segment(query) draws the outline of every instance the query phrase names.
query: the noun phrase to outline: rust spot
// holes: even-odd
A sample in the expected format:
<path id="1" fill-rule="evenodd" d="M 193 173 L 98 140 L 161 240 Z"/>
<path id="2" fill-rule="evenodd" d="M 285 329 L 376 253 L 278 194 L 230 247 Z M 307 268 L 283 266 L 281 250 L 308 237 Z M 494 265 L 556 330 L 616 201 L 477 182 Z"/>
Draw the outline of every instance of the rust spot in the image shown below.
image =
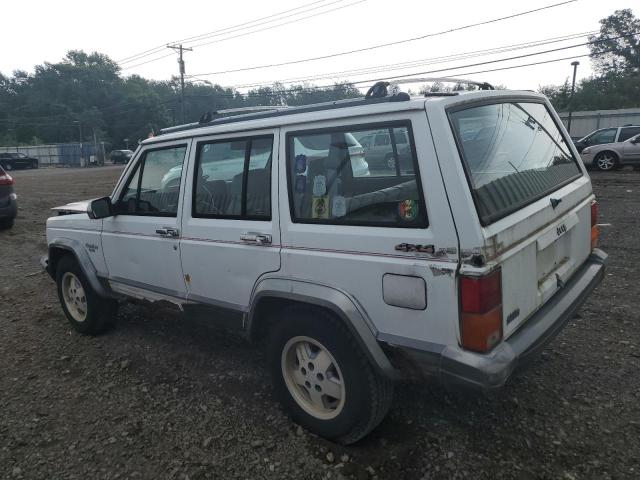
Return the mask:
<path id="1" fill-rule="evenodd" d="M 186 283 L 190 283 L 190 276 L 189 274 L 185 274 L 184 277 Z"/>

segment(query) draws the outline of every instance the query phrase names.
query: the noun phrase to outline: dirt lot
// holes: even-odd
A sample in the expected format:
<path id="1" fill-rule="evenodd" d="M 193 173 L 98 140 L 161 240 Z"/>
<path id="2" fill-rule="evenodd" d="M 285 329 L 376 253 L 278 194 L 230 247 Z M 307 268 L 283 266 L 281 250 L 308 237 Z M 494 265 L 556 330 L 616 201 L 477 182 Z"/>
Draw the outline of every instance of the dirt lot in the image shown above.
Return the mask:
<path id="1" fill-rule="evenodd" d="M 448 391 L 432 383 L 400 385 L 391 414 L 374 433 L 357 445 L 345 449 L 305 433 L 285 417 L 274 400 L 260 350 L 225 334 L 194 324 L 174 313 L 135 306 L 121 309 L 118 328 L 102 337 L 88 338 L 71 331 L 59 307 L 53 282 L 39 271 L 38 257 L 45 251 L 44 222 L 52 206 L 109 193 L 122 168 L 48 169 L 15 172 L 21 213 L 12 231 L 0 233 L 0 477 L 39 479 L 291 478 L 422 479 L 440 478 L 597 479 L 640 478 L 640 244 L 640 172 L 593 173 L 595 188 L 601 202 L 600 221 L 611 225 L 602 229 L 601 245 L 611 256 L 607 279 L 561 335 L 527 371 L 490 396 Z"/>

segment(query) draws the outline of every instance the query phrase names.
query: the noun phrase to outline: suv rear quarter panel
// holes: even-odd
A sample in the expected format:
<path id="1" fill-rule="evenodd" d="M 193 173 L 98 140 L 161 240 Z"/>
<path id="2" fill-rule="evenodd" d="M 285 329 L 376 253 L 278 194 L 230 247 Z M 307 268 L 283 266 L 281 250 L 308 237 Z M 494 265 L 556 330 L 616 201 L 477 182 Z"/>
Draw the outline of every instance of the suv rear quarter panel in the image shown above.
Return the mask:
<path id="1" fill-rule="evenodd" d="M 379 339 L 396 344 L 426 345 L 430 343 L 457 344 L 457 313 L 455 274 L 458 264 L 458 243 L 424 110 L 415 110 L 396 113 L 346 119 L 323 121 L 283 128 L 280 146 L 280 188 L 282 244 L 282 269 L 280 274 L 292 278 L 332 286 L 348 293 L 365 313 L 372 329 Z M 369 124 L 407 120 L 411 122 L 429 222 L 428 228 L 401 228 L 293 223 L 289 207 L 286 154 L 287 132 Z M 386 273 L 423 279 L 426 286 L 426 308 L 422 310 L 393 306 L 383 300 L 383 278 Z M 396 251 L 395 246 L 402 243 L 433 245 L 440 255 Z"/>

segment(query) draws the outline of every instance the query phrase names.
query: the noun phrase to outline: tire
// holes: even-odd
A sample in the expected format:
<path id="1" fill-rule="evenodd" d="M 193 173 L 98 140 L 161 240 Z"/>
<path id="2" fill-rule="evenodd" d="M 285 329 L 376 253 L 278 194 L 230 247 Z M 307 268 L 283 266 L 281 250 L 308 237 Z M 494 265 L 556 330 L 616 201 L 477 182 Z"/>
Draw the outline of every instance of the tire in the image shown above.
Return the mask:
<path id="1" fill-rule="evenodd" d="M 608 151 L 603 151 L 598 154 L 594 159 L 594 167 L 601 171 L 610 171 L 618 168 L 619 163 L 617 155 L 615 153 Z"/>
<path id="2" fill-rule="evenodd" d="M 4 218 L 0 219 L 0 230 L 6 230 L 10 229 L 14 226 L 15 220 L 14 218 Z"/>
<path id="3" fill-rule="evenodd" d="M 9 171 L 13 170 L 13 165 L 10 163 L 7 164 L 3 166 L 4 170 Z"/>
<path id="4" fill-rule="evenodd" d="M 35 162 L 32 162 L 31 167 L 33 169 L 38 169 L 39 167 L 39 163 L 37 161 L 33 161 Z"/>
<path id="5" fill-rule="evenodd" d="M 393 382 L 376 372 L 362 350 L 344 324 L 327 311 L 303 306 L 295 306 L 284 309 L 269 338 L 267 355 L 275 391 L 282 404 L 295 422 L 317 435 L 345 444 L 351 444 L 364 437 L 380 423 L 390 408 L 393 395 Z"/>
<path id="6" fill-rule="evenodd" d="M 66 255 L 58 261 L 56 269 L 56 279 L 58 296 L 65 315 L 75 330 L 83 334 L 96 335 L 104 332 L 115 325 L 118 304 L 114 300 L 102 298 L 96 294 L 74 257 L 70 255 Z M 75 297 L 76 301 L 71 297 Z"/>
<path id="7" fill-rule="evenodd" d="M 392 154 L 387 154 L 385 157 L 385 168 L 394 169 L 396 168 L 396 159 L 394 155 Z"/>

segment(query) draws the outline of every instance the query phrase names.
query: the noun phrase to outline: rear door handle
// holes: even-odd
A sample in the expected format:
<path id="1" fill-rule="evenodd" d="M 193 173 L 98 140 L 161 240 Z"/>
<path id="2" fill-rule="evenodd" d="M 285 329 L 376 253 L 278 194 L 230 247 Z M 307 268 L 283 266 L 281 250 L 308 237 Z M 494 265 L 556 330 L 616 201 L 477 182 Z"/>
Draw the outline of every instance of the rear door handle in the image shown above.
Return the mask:
<path id="1" fill-rule="evenodd" d="M 161 236 L 174 238 L 179 236 L 179 230 L 175 228 L 167 227 L 163 227 L 155 230 L 155 233 Z"/>
<path id="2" fill-rule="evenodd" d="M 267 234 L 263 234 L 254 232 L 249 232 L 241 235 L 240 238 L 243 242 L 250 243 L 254 243 L 260 245 L 267 245 L 272 243 L 272 236 Z"/>

